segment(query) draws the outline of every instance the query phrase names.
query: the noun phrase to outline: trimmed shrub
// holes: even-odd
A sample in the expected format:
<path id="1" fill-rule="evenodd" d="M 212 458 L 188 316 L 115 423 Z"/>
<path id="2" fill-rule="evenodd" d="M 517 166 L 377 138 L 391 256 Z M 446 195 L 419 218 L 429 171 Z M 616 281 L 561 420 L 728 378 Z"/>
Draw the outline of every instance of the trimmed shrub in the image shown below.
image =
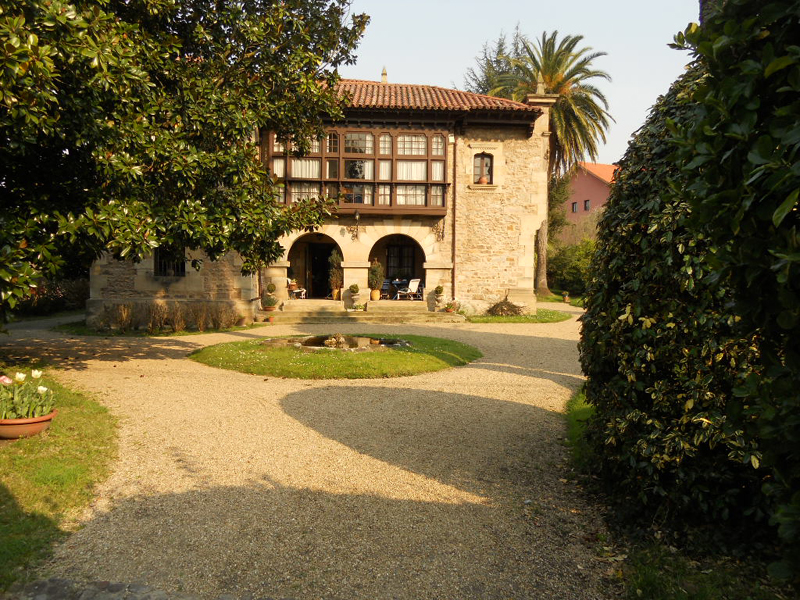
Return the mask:
<path id="1" fill-rule="evenodd" d="M 675 83 L 665 97 L 661 98 L 627 149 L 599 227 L 596 253 L 591 265 L 593 277 L 589 284 L 580 349 L 582 366 L 588 378 L 586 398 L 597 410 L 587 425 L 587 435 L 593 448 L 593 469 L 634 512 L 684 525 L 736 519 L 751 523 L 764 515 L 758 441 L 744 432 L 741 416 L 746 407 L 734 391 L 738 378 L 749 375 L 759 355 L 755 336 L 737 337 L 734 333 L 735 318 L 728 313 L 726 285 L 711 285 L 708 280 L 714 248 L 700 228 L 688 226 L 691 211 L 681 192 L 691 181 L 669 157 L 675 149 L 668 124 L 690 118 L 693 108 L 688 98 L 703 77 L 696 67 Z"/>

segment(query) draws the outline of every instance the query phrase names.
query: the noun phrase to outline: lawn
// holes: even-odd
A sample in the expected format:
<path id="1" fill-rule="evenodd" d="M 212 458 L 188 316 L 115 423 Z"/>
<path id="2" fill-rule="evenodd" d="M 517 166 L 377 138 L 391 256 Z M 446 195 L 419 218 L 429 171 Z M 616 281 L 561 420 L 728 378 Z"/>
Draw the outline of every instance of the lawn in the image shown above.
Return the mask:
<path id="1" fill-rule="evenodd" d="M 467 320 L 472 323 L 553 323 L 565 321 L 571 318 L 570 314 L 561 311 L 539 308 L 535 315 L 498 316 L 482 315 L 467 316 Z"/>
<path id="2" fill-rule="evenodd" d="M 189 355 L 194 360 L 212 366 L 251 374 L 303 379 L 354 379 L 408 376 L 467 364 L 481 357 L 480 351 L 471 346 L 447 339 L 408 335 L 385 335 L 363 334 L 364 337 L 373 337 L 403 339 L 411 342 L 411 346 L 374 352 L 355 352 L 336 350 L 309 351 L 292 347 L 270 347 L 263 344 L 263 340 L 253 340 L 220 344 L 204 348 Z"/>
<path id="3" fill-rule="evenodd" d="M 18 579 L 25 578 L 27 568 L 48 555 L 53 543 L 65 534 L 70 518 L 91 501 L 95 484 L 105 478 L 116 452 L 116 422 L 105 408 L 82 394 L 67 389 L 48 378 L 45 373 L 44 385 L 55 391 L 58 412 L 49 429 L 40 435 L 18 440 L 0 441 L 0 592 Z M 17 371 L 30 372 L 27 368 L 0 363 L 0 371 L 12 374 Z"/>
<path id="4" fill-rule="evenodd" d="M 130 337 L 165 337 L 195 335 L 246 330 L 268 326 L 268 323 L 253 323 L 249 325 L 218 329 L 208 328 L 201 331 L 184 329 L 176 332 L 172 331 L 163 331 L 150 333 L 143 329 L 129 330 L 123 332 L 115 329 L 109 330 L 98 330 L 91 328 L 86 325 L 84 320 L 80 320 L 55 326 L 52 330 L 73 335 L 111 337 L 123 336 Z"/>

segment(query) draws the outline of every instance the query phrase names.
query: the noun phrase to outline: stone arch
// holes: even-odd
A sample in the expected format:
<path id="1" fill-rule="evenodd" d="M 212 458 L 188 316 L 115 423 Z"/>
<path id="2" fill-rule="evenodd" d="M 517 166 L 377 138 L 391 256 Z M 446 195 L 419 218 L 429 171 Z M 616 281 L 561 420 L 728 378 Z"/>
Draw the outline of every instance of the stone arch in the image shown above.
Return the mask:
<path id="1" fill-rule="evenodd" d="M 370 263 L 376 258 L 383 266 L 386 277 L 393 280 L 398 279 L 407 281 L 416 278 L 424 280 L 425 276 L 424 272 L 426 259 L 426 255 L 421 245 L 413 238 L 405 234 L 388 234 L 375 242 L 370 250 L 368 259 Z"/>
<path id="2" fill-rule="evenodd" d="M 329 257 L 334 250 L 342 251 L 341 247 L 333 237 L 321 232 L 302 233 L 295 238 L 286 252 L 287 276 L 296 279 L 298 286 L 306 290 L 306 298 L 326 298 L 332 293 L 329 282 L 330 270 Z"/>

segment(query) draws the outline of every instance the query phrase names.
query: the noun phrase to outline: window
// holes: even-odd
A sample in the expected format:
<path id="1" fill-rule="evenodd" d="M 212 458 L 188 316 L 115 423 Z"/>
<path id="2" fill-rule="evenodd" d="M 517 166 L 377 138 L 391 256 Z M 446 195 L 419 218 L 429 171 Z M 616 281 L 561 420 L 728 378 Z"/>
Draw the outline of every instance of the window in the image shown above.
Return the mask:
<path id="1" fill-rule="evenodd" d="M 370 133 L 345 133 L 345 144 L 344 153 L 373 154 L 373 135 Z"/>
<path id="2" fill-rule="evenodd" d="M 426 193 L 426 185 L 397 185 L 397 205 L 425 205 Z"/>
<path id="3" fill-rule="evenodd" d="M 386 134 L 382 134 L 379 139 L 379 153 L 382 155 L 392 155 L 392 139 L 390 135 Z"/>
<path id="4" fill-rule="evenodd" d="M 291 202 L 296 202 L 303 199 L 314 198 L 320 196 L 320 188 L 318 184 L 301 182 L 292 182 L 290 185 L 290 198 Z"/>
<path id="5" fill-rule="evenodd" d="M 367 179 L 372 180 L 374 177 L 373 173 L 374 169 L 374 161 L 370 160 L 344 160 L 344 177 L 347 179 Z"/>
<path id="6" fill-rule="evenodd" d="M 425 130 L 405 131 L 384 126 L 379 129 L 332 127 L 323 137 L 311 141 L 308 155 L 290 154 L 293 143 L 278 141 L 273 133 L 266 151 L 266 164 L 279 184 L 283 184 L 282 191 L 285 202 L 295 202 L 303 198 L 325 196 L 336 197 L 340 203 L 365 204 L 387 208 L 398 206 L 444 208 L 448 192 L 447 133 L 442 130 Z M 491 175 L 491 155 L 479 168 Z M 401 212 L 415 213 L 415 209 Z"/>
<path id="7" fill-rule="evenodd" d="M 378 205 L 391 205 L 391 185 L 378 185 Z"/>
<path id="8" fill-rule="evenodd" d="M 171 246 L 162 246 L 154 249 L 154 275 L 161 277 L 184 277 L 186 274 L 186 262 L 184 248 L 175 248 Z"/>
<path id="9" fill-rule="evenodd" d="M 492 154 L 482 153 L 474 156 L 473 183 L 483 185 L 493 183 L 493 158 Z"/>
<path id="10" fill-rule="evenodd" d="M 343 185 L 343 192 L 346 202 L 350 203 L 365 204 L 372 204 L 373 185 L 366 185 L 356 184 L 354 185 Z"/>
<path id="11" fill-rule="evenodd" d="M 405 181 L 427 181 L 427 161 L 423 160 L 417 161 L 407 161 L 403 160 L 397 162 L 396 166 L 397 170 L 397 179 Z"/>
<path id="12" fill-rule="evenodd" d="M 387 261 L 386 276 L 391 279 L 395 279 L 401 276 L 405 277 L 414 272 L 415 264 L 415 247 L 406 245 L 401 246 L 397 245 L 389 245 L 387 248 Z"/>
<path id="13" fill-rule="evenodd" d="M 431 138 L 431 154 L 435 156 L 444 156 L 444 137 L 441 135 L 436 135 Z"/>
<path id="14" fill-rule="evenodd" d="M 427 139 L 425 135 L 417 134 L 411 135 L 399 135 L 397 138 L 397 155 L 427 155 Z"/>
<path id="15" fill-rule="evenodd" d="M 320 159 L 308 158 L 291 158 L 291 174 L 293 178 L 306 179 L 319 179 L 321 175 L 320 174 L 321 164 Z"/>
<path id="16" fill-rule="evenodd" d="M 571 212 L 573 213 L 577 213 L 578 211 L 578 203 L 576 202 L 572 202 L 571 207 Z"/>
<path id="17" fill-rule="evenodd" d="M 272 172 L 275 177 L 280 178 L 285 178 L 285 158 L 274 158 L 272 161 Z"/>
<path id="18" fill-rule="evenodd" d="M 584 201 L 584 211 L 589 211 L 590 209 L 590 201 L 591 200 L 587 199 L 585 200 Z"/>
<path id="19" fill-rule="evenodd" d="M 327 137 L 327 141 L 326 148 L 327 153 L 338 153 L 339 149 L 339 136 L 335 133 L 329 133 Z"/>

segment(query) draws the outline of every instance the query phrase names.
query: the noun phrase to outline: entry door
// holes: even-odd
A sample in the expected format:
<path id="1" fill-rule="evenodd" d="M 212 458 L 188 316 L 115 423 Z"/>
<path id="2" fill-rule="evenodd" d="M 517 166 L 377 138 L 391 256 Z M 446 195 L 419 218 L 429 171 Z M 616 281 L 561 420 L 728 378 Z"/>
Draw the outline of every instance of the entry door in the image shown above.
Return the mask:
<path id="1" fill-rule="evenodd" d="M 333 244 L 323 244 L 311 243 L 309 246 L 309 258 L 308 263 L 310 270 L 310 275 L 307 279 L 310 283 L 310 297 L 315 298 L 325 298 L 330 294 L 331 290 L 329 281 L 330 269 L 329 259 L 335 247 Z"/>

